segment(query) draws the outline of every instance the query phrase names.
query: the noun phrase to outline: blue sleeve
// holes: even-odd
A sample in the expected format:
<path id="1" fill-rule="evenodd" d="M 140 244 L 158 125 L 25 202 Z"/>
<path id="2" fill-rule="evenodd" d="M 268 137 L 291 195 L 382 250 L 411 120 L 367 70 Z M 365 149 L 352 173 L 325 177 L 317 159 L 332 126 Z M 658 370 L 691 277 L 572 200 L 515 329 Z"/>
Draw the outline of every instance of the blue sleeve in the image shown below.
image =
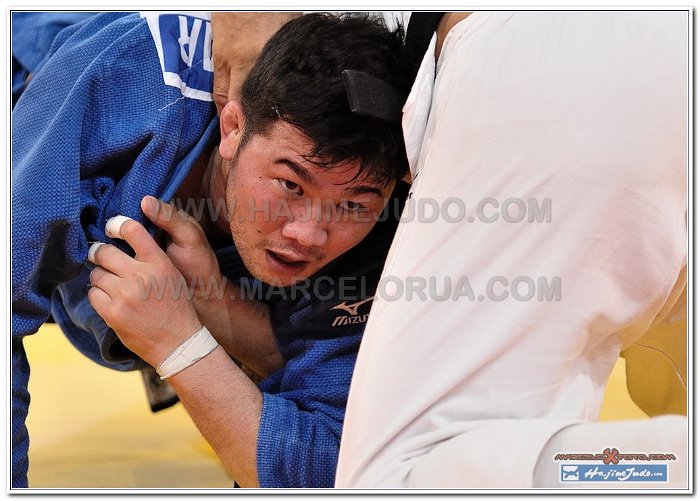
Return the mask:
<path id="1" fill-rule="evenodd" d="M 86 22 L 62 31 L 59 37 L 70 31 L 70 36 L 59 45 L 29 84 L 12 112 L 12 172 L 13 178 L 12 209 L 12 327 L 13 337 L 34 333 L 48 316 L 51 306 L 51 296 L 57 285 L 76 277 L 84 267 L 90 241 L 110 242 L 123 247 L 122 242 L 108 240 L 103 231 L 106 218 L 121 214 L 143 221 L 139 203 L 145 194 L 159 195 L 166 187 L 177 165 L 197 143 L 214 115 L 212 102 L 184 98 L 178 89 L 164 85 L 158 54 L 146 22 L 136 14 L 110 13 L 95 16 Z"/>
<path id="2" fill-rule="evenodd" d="M 91 241 L 109 242 L 124 248 L 121 242 L 107 239 L 103 231 L 106 218 L 121 214 L 143 221 L 138 203 L 145 194 L 160 196 L 168 186 L 175 168 L 190 155 L 214 116 L 212 100 L 184 98 L 180 88 L 164 85 L 164 75 L 149 24 L 136 13 L 101 13 L 60 31 L 46 60 L 30 81 L 12 111 L 12 437 L 12 487 L 26 487 L 28 438 L 25 425 L 29 402 L 27 388 L 29 368 L 20 338 L 36 332 L 49 315 L 54 290 L 85 273 L 87 251 Z M 161 26 L 175 27 L 173 52 L 180 54 L 178 43 L 187 44 L 190 54 L 201 54 L 208 29 L 196 31 L 203 34 L 197 44 L 183 35 L 181 31 L 204 21 L 188 18 L 181 24 L 175 15 L 163 18 Z M 177 75 L 182 87 L 205 72 L 194 67 L 183 67 Z M 179 59 L 168 59 L 168 64 L 179 65 Z M 85 297 L 85 282 L 79 291 Z"/>
<path id="3" fill-rule="evenodd" d="M 28 77 L 37 71 L 45 60 L 53 42 L 59 32 L 66 27 L 74 24 L 97 14 L 92 12 L 13 12 L 11 32 L 12 36 L 12 83 L 13 105 L 26 87 Z"/>
<path id="4" fill-rule="evenodd" d="M 11 470 L 11 488 L 28 488 L 28 454 L 29 440 L 28 431 L 25 424 L 30 398 L 28 390 L 29 372 L 29 364 L 23 344 L 24 338 L 13 338 L 11 344 L 12 351 L 11 358 L 12 367 L 11 378 L 12 411 L 11 436 L 12 457 Z"/>
<path id="5" fill-rule="evenodd" d="M 120 86 L 106 83 L 108 69 L 101 52 L 123 34 L 115 29 L 111 32 L 112 42 L 102 32 L 102 28 L 116 19 L 98 16 L 99 23 L 91 23 L 70 37 L 59 38 L 50 59 L 34 77 L 12 112 L 12 173 L 13 177 L 12 222 L 13 259 L 12 272 L 12 331 L 14 338 L 35 332 L 49 315 L 51 295 L 56 286 L 77 275 L 87 255 L 88 239 L 82 223 L 89 224 L 114 191 L 114 180 L 108 174 L 99 175 L 102 165 L 111 156 L 113 162 L 119 162 L 119 155 L 107 146 L 108 128 L 113 127 L 113 142 L 119 142 L 119 116 L 108 111 Z M 104 143 L 104 155 L 100 155 L 100 143 Z M 82 181 L 91 176 L 95 182 Z"/>
<path id="6" fill-rule="evenodd" d="M 297 356 L 288 360 L 286 365 L 262 384 L 264 400 L 258 438 L 257 461 L 258 479 L 261 487 L 333 487 L 343 422 L 350 382 L 362 333 L 363 326 L 355 326 L 354 333 L 334 338 L 307 338 L 296 341 Z"/>

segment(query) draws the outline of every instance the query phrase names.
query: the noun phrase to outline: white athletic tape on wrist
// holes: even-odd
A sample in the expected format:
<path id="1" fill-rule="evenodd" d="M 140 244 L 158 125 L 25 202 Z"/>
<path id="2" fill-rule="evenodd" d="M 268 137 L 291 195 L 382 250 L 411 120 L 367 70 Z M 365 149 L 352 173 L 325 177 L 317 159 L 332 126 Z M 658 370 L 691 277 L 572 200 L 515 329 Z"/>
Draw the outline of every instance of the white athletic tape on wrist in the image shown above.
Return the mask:
<path id="1" fill-rule="evenodd" d="M 105 234 L 112 238 L 121 238 L 121 226 L 127 221 L 134 220 L 126 216 L 121 215 L 117 215 L 107 220 L 105 226 Z"/>
<path id="2" fill-rule="evenodd" d="M 192 365 L 212 352 L 219 345 L 206 327 L 203 327 L 181 344 L 162 362 L 156 367 L 156 371 L 159 375 L 161 380 L 166 379 L 178 373 Z"/>

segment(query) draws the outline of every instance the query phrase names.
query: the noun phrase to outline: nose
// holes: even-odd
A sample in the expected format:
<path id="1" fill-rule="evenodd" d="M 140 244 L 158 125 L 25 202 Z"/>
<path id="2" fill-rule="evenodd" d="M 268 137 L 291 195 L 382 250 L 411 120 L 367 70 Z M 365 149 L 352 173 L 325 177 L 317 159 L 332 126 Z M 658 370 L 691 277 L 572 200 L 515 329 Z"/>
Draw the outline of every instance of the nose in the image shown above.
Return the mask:
<path id="1" fill-rule="evenodd" d="M 320 200 L 306 198 L 301 204 L 301 202 L 294 205 L 289 213 L 291 217 L 286 221 L 282 229 L 282 235 L 287 238 L 295 240 L 301 246 L 309 248 L 318 248 L 322 247 L 326 244 L 328 237 L 327 224 L 328 226 L 328 218 L 325 213 L 327 209 Z"/>
<path id="2" fill-rule="evenodd" d="M 293 239 L 297 241 L 299 245 L 306 247 L 324 247 L 328 237 L 324 222 L 297 219 L 292 221 L 287 222 L 282 229 L 282 235 L 287 238 Z"/>

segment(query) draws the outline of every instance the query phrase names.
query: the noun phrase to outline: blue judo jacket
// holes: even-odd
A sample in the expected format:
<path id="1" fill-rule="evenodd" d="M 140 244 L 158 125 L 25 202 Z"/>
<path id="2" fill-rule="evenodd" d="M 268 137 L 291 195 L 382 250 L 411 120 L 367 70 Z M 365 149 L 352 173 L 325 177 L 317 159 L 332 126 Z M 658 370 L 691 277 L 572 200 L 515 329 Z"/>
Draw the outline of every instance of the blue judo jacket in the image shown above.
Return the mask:
<path id="1" fill-rule="evenodd" d="M 143 362 L 126 350 L 89 305 L 85 293 L 90 266 L 85 262 L 90 241 L 110 242 L 123 248 L 123 243 L 107 238 L 103 231 L 106 219 L 120 213 L 143 222 L 139 200 L 148 193 L 168 200 L 187 173 L 193 162 L 216 137 L 217 126 L 212 98 L 211 34 L 207 16 L 154 15 L 145 18 L 136 13 L 103 13 L 67 27 L 58 34 L 46 59 L 36 57 L 32 65 L 42 67 L 34 74 L 12 111 L 12 403 L 13 487 L 26 486 L 28 436 L 24 423 L 29 402 L 27 387 L 29 369 L 21 338 L 36 331 L 51 313 L 72 342 L 90 358 L 107 366 L 123 370 L 137 368 Z"/>
<path id="2" fill-rule="evenodd" d="M 62 30 L 14 107 L 12 120 L 12 487 L 26 487 L 28 436 L 25 424 L 29 402 L 28 385 L 29 367 L 22 343 L 23 336 L 35 333 L 51 312 L 70 341 L 95 362 L 119 370 L 137 369 L 144 363 L 126 349 L 87 302 L 86 291 L 91 265 L 85 261 L 92 241 L 109 242 L 124 249 L 124 243 L 104 235 L 105 220 L 120 213 L 145 223 L 139 204 L 146 193 L 169 201 L 198 157 L 218 143 L 218 125 L 212 100 L 211 30 L 206 15 L 103 13 Z M 322 285 L 322 293 L 292 297 L 286 292 L 258 299 L 269 303 L 279 349 L 285 359 L 285 366 L 260 383 L 264 399 L 258 439 L 257 468 L 261 487 L 332 487 L 348 391 L 358 348 L 388 248 L 401 211 L 384 218 L 364 241 L 313 277 Z M 247 275 L 234 248 L 218 251 L 222 271 L 231 279 Z M 405 190 L 393 200 L 402 202 Z"/>

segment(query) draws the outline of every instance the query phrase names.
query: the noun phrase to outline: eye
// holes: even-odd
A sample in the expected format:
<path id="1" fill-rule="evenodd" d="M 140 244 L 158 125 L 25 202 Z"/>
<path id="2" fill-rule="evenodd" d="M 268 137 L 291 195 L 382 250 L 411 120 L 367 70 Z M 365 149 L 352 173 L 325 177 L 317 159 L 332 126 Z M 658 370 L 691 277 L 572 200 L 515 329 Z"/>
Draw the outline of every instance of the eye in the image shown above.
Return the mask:
<path id="1" fill-rule="evenodd" d="M 362 211 L 368 209 L 363 204 L 349 200 L 343 200 L 338 205 L 341 209 L 349 211 L 354 212 Z"/>
<path id="2" fill-rule="evenodd" d="M 301 186 L 289 180 L 280 178 L 278 181 L 284 190 L 292 194 L 299 196 L 303 195 L 303 190 Z"/>

